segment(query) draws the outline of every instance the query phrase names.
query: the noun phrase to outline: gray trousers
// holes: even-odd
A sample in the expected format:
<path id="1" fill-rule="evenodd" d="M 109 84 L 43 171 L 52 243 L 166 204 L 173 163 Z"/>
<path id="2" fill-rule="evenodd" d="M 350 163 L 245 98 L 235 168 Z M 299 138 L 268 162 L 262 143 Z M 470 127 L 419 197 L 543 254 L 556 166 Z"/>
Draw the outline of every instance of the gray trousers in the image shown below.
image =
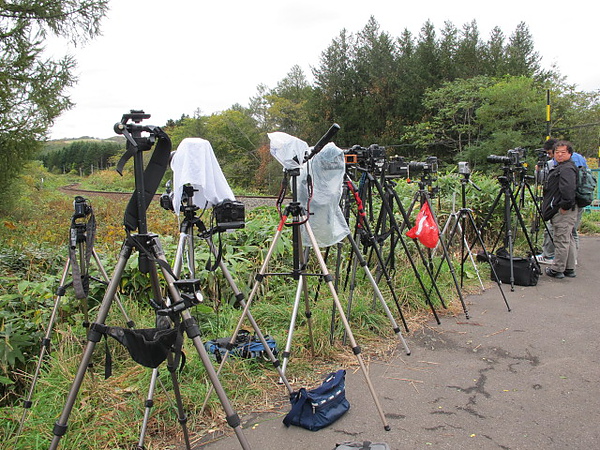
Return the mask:
<path id="1" fill-rule="evenodd" d="M 562 215 L 559 211 L 550 221 L 553 228 L 553 238 L 555 250 L 553 263 L 551 269 L 557 272 L 562 272 L 575 269 L 575 262 L 577 255 L 577 250 L 575 240 L 573 234 L 573 230 L 576 225 L 579 207 L 574 210 L 569 210 Z"/>
<path id="2" fill-rule="evenodd" d="M 551 221 L 546 222 L 546 227 L 544 227 L 544 237 L 542 247 L 542 255 L 547 258 L 554 258 L 554 245 L 550 236 L 553 236 L 553 227 Z M 578 230 L 581 220 L 584 209 L 577 207 L 577 218 L 575 226 L 573 229 L 572 233 L 575 240 L 576 248 L 579 249 L 579 238 L 577 230 Z"/>

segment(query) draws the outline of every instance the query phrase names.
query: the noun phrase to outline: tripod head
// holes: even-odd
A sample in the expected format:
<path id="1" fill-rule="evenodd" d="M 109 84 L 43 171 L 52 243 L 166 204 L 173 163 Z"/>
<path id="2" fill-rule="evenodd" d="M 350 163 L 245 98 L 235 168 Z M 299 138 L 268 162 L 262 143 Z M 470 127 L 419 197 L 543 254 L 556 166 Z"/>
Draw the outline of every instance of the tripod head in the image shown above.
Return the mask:
<path id="1" fill-rule="evenodd" d="M 422 190 L 426 190 L 433 199 L 439 191 L 439 187 L 433 185 L 438 180 L 437 176 L 438 168 L 438 159 L 434 156 L 430 156 L 423 162 L 419 162 L 411 161 L 409 164 L 409 170 L 413 172 L 420 172 L 419 189 Z"/>
<path id="2" fill-rule="evenodd" d="M 157 126 L 147 126 L 139 125 L 142 120 L 150 118 L 151 114 L 147 114 L 142 110 L 130 110 L 130 113 L 123 114 L 121 121 L 115 124 L 113 128 L 115 133 L 122 135 L 128 140 L 126 146 L 128 150 L 123 156 L 117 165 L 117 172 L 122 176 L 123 167 L 127 160 L 131 157 L 133 152 L 150 150 L 156 141 Z M 142 132 L 148 132 L 150 136 L 142 137 Z M 134 123 L 129 123 L 130 120 Z"/>
<path id="3" fill-rule="evenodd" d="M 74 212 L 71 218 L 70 237 L 70 244 L 71 248 L 75 248 L 78 243 L 86 242 L 86 233 L 88 230 L 88 226 L 95 226 L 95 223 L 92 206 L 88 200 L 80 196 L 75 196 L 73 204 L 74 208 Z"/>
<path id="4" fill-rule="evenodd" d="M 470 177 L 471 173 L 471 170 L 468 162 L 459 162 L 458 165 L 458 173 L 462 176 L 461 180 L 461 184 L 464 186 L 467 184 L 471 184 L 475 189 L 481 192 L 482 191 L 480 187 L 479 187 L 472 181 Z"/>

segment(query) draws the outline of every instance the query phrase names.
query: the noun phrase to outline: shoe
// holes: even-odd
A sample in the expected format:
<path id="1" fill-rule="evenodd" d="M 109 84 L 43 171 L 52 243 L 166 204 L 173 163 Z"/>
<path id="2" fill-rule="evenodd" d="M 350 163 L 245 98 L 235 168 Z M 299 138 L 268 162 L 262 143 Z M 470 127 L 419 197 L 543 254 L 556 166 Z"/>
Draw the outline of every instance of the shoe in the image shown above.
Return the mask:
<path id="1" fill-rule="evenodd" d="M 548 266 L 545 270 L 545 273 L 549 276 L 554 278 L 561 279 L 565 277 L 565 274 L 562 272 L 558 272 L 553 270 L 549 267 Z"/>
<path id="2" fill-rule="evenodd" d="M 536 255 L 536 259 L 538 263 L 543 264 L 553 264 L 554 260 L 554 257 L 546 257 L 542 255 L 544 254 L 539 254 L 541 255 Z"/>
<path id="3" fill-rule="evenodd" d="M 575 278 L 576 276 L 575 270 L 573 269 L 565 269 L 564 274 L 565 277 Z"/>

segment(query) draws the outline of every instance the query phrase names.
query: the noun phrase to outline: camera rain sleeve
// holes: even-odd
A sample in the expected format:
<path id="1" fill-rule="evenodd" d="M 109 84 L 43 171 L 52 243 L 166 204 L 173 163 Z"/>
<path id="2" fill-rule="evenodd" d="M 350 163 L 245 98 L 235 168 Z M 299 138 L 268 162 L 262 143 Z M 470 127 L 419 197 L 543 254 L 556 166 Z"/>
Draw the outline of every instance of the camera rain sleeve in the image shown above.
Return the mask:
<path id="1" fill-rule="evenodd" d="M 310 203 L 310 211 L 309 221 L 319 247 L 326 247 L 336 244 L 346 237 L 350 232 L 339 205 L 342 192 L 345 170 L 344 152 L 334 144 L 330 142 L 312 158 L 310 164 L 305 164 L 301 167 L 299 179 L 300 186 L 298 199 L 303 206 L 307 207 L 308 195 L 308 181 L 309 169 L 314 189 L 314 193 Z M 303 245 L 310 246 L 310 241 L 302 228 L 303 238 Z"/>
<path id="2" fill-rule="evenodd" d="M 179 145 L 171 160 L 171 167 L 173 171 L 173 201 L 175 213 L 179 213 L 179 207 L 182 197 L 184 185 L 191 184 L 196 190 L 193 195 L 193 203 L 201 208 L 211 207 L 225 200 L 235 200 L 234 195 L 219 165 L 210 142 L 201 138 L 186 138 Z"/>

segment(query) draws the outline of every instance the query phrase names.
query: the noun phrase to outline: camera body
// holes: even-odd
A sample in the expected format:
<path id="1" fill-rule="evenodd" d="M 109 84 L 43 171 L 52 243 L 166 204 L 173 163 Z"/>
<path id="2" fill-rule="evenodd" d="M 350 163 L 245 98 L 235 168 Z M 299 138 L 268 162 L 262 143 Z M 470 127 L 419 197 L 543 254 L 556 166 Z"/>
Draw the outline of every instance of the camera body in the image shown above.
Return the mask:
<path id="1" fill-rule="evenodd" d="M 507 166 L 511 165 L 518 166 L 522 164 L 522 160 L 526 155 L 526 149 L 518 147 L 507 151 L 507 156 L 489 155 L 487 158 L 487 162 L 494 163 L 503 164 Z"/>
<path id="2" fill-rule="evenodd" d="M 91 213 L 91 207 L 88 201 L 84 198 L 80 196 L 76 196 L 73 203 L 74 209 L 73 219 L 83 218 L 87 216 Z"/>
<path id="3" fill-rule="evenodd" d="M 426 158 L 425 162 L 411 161 L 409 164 L 409 170 L 415 172 L 423 172 L 426 174 L 433 173 L 437 173 L 438 169 L 438 158 L 434 156 L 431 156 Z"/>
<path id="4" fill-rule="evenodd" d="M 458 165 L 458 173 L 462 175 L 469 175 L 471 172 L 471 170 L 468 162 L 459 162 Z"/>
<path id="5" fill-rule="evenodd" d="M 398 156 L 394 156 L 387 161 L 386 164 L 385 176 L 391 178 L 408 178 L 409 172 L 409 168 L 408 164 L 403 157 Z"/>
<path id="6" fill-rule="evenodd" d="M 359 145 L 354 145 L 344 152 L 344 159 L 347 164 L 360 164 L 364 165 L 370 161 L 383 161 L 385 158 L 385 147 L 382 147 L 377 144 L 372 144 L 368 147 L 362 147 Z"/>
<path id="7" fill-rule="evenodd" d="M 231 229 L 237 229 L 244 228 L 245 224 L 245 208 L 244 204 L 238 201 L 235 201 L 227 199 L 213 206 L 213 214 L 218 231 L 223 231 Z"/>

